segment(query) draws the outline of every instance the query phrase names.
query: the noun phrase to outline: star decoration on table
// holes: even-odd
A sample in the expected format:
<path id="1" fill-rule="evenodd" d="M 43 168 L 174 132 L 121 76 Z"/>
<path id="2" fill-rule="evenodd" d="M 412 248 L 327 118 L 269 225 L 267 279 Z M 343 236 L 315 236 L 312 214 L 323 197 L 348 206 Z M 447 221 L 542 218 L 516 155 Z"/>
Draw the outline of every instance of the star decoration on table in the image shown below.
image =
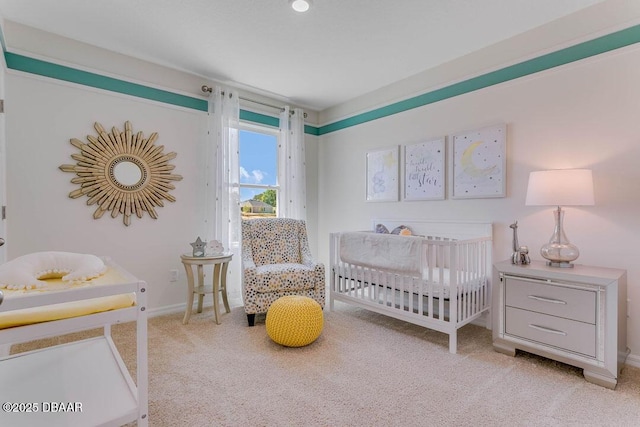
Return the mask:
<path id="1" fill-rule="evenodd" d="M 196 257 L 203 257 L 205 254 L 205 248 L 207 244 L 206 242 L 202 241 L 200 237 L 197 237 L 196 241 L 189 244 L 193 247 L 193 256 Z"/>

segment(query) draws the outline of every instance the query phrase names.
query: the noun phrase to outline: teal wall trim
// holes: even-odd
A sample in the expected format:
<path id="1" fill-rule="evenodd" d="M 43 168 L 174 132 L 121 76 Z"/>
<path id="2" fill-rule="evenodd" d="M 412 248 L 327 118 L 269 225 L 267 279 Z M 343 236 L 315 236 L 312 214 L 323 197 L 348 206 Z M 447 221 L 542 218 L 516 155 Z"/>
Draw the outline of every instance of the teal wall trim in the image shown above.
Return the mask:
<path id="1" fill-rule="evenodd" d="M 244 110 L 240 110 L 240 119 L 251 122 L 274 127 L 279 127 L 279 118 L 258 113 Z M 310 125 L 304 125 L 304 133 L 317 136 L 318 134 L 318 128 Z"/>
<path id="2" fill-rule="evenodd" d="M 304 125 L 304 133 L 306 134 L 318 136 L 319 134 L 319 128 L 317 127 L 312 126 L 308 125 Z"/>
<path id="3" fill-rule="evenodd" d="M 206 112 L 208 111 L 207 101 L 154 88 L 68 67 L 45 61 L 5 51 L 4 55 L 8 68 L 29 73 L 92 87 L 183 107 Z M 240 119 L 260 124 L 277 127 L 279 126 L 279 118 L 240 109 Z M 305 125 L 305 133 L 318 136 L 318 128 Z"/>
<path id="4" fill-rule="evenodd" d="M 207 101 L 141 85 L 121 80 L 44 61 L 5 51 L 5 57 L 8 68 L 43 76 L 115 92 L 193 109 L 207 112 Z"/>
<path id="5" fill-rule="evenodd" d="M 535 73 L 563 65 L 640 42 L 640 25 L 629 28 L 538 57 L 457 83 L 373 110 L 325 125 L 318 128 L 318 135 L 322 135 L 350 127 L 430 104 Z"/>
<path id="6" fill-rule="evenodd" d="M 275 127 L 279 127 L 279 118 L 244 110 L 240 110 L 240 120 L 243 120 L 259 124 Z"/>
<path id="7" fill-rule="evenodd" d="M 305 125 L 305 134 L 314 135 L 323 135 L 447 99 L 563 65 L 640 42 L 640 24 L 632 27 L 544 55 L 404 100 L 319 127 Z M 13 53 L 7 51 L 0 30 L 0 40 L 8 68 L 106 90 L 206 112 L 208 108 L 206 100 L 200 99 L 121 80 Z M 279 118 L 244 110 L 240 110 L 240 119 L 269 126 L 279 127 Z"/>

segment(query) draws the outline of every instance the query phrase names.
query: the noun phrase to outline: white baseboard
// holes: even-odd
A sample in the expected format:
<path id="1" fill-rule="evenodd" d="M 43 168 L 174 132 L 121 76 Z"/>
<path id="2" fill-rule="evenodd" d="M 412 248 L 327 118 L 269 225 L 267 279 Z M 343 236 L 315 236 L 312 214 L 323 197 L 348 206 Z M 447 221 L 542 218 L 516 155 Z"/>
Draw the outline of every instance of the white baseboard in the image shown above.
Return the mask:
<path id="1" fill-rule="evenodd" d="M 640 355 L 629 354 L 626 360 L 625 365 L 631 366 L 636 368 L 640 368 Z"/>
<path id="2" fill-rule="evenodd" d="M 173 314 L 179 312 L 184 312 L 186 308 L 186 303 L 180 303 L 182 304 L 177 304 L 166 306 L 149 309 L 147 313 L 148 317 L 155 317 L 164 315 Z"/>
<path id="3" fill-rule="evenodd" d="M 179 312 L 185 313 L 186 307 L 186 301 L 185 303 L 175 304 L 161 307 L 153 308 L 148 310 L 148 317 L 155 317 L 164 315 L 173 314 Z M 237 301 L 229 297 L 229 304 L 231 308 L 242 306 L 242 301 Z M 213 307 L 213 300 L 208 301 L 204 300 L 203 307 Z M 221 308 L 224 310 L 224 307 Z"/>

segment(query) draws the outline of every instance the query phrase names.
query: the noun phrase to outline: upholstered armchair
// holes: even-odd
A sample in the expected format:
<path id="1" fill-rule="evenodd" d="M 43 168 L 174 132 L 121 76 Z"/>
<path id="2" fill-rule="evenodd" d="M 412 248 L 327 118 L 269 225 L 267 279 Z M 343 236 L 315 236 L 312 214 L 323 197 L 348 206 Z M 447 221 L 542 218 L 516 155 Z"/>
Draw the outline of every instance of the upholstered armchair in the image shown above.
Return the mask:
<path id="1" fill-rule="evenodd" d="M 315 261 L 312 257 L 309 249 L 305 221 L 283 218 L 261 218 L 242 221 L 242 244 L 243 294 L 244 306 L 249 326 L 254 326 L 255 314 L 266 313 L 271 304 L 280 297 L 288 295 L 299 295 L 314 298 L 323 308 L 325 301 L 325 274 L 324 265 Z"/>

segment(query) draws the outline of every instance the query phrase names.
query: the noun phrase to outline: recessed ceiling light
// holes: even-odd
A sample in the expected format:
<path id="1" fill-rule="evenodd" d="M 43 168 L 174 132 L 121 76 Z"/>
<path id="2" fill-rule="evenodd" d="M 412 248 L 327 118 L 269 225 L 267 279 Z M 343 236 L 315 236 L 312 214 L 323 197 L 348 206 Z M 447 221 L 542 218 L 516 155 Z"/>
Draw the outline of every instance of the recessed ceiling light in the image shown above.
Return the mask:
<path id="1" fill-rule="evenodd" d="M 311 4 L 311 0 L 290 0 L 291 7 L 297 12 L 305 12 L 309 10 Z"/>

